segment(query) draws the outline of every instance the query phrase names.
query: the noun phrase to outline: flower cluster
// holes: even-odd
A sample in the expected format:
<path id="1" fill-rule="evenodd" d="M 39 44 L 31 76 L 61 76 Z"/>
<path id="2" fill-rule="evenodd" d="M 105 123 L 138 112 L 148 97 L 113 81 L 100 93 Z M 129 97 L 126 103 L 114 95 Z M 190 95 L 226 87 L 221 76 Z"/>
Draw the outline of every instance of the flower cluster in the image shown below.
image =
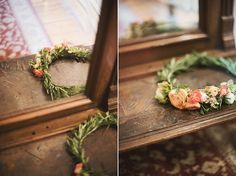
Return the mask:
<path id="1" fill-rule="evenodd" d="M 233 104 L 236 99 L 236 84 L 231 80 L 227 81 L 229 82 L 222 82 L 219 87 L 213 86 L 207 86 L 203 89 L 190 90 L 189 88 L 176 88 L 172 85 L 166 81 L 159 83 L 158 84 L 155 97 L 158 101 L 160 103 L 166 103 L 168 99 L 173 106 L 179 109 L 195 110 L 201 108 L 201 113 L 205 113 L 213 109 L 220 109 L 222 104 L 222 103 L 227 104 Z"/>

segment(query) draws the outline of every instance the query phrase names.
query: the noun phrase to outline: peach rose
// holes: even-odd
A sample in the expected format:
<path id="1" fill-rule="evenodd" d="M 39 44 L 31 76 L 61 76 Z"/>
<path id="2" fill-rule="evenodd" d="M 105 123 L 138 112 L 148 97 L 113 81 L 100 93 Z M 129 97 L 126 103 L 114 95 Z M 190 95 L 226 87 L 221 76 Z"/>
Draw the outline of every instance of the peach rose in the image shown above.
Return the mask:
<path id="1" fill-rule="evenodd" d="M 178 89 L 174 89 L 170 91 L 168 95 L 170 101 L 173 106 L 179 109 L 184 109 L 185 105 L 186 99 L 188 95 L 187 91 L 185 89 L 181 89 L 177 90 Z"/>

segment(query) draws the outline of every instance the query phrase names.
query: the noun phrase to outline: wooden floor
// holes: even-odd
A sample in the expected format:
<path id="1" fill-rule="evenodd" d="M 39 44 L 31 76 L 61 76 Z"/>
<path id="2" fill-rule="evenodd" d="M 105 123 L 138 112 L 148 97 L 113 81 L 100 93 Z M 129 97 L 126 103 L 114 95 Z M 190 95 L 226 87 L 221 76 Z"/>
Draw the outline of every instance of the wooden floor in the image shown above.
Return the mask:
<path id="1" fill-rule="evenodd" d="M 93 45 L 94 43 L 97 28 L 97 24 L 99 16 L 99 12 L 101 0 L 91 1 L 86 1 L 82 2 L 74 0 L 49 0 L 51 1 L 43 0 L 31 0 L 33 7 L 52 43 L 57 44 L 63 42 L 68 42 L 72 43 L 76 45 Z M 87 8 L 82 8 L 84 4 Z"/>
<path id="2" fill-rule="evenodd" d="M 67 152 L 66 142 L 67 134 L 63 134 L 56 136 L 39 141 L 1 151 L 0 152 L 0 170 L 1 176 L 42 176 L 67 176 L 71 175 L 74 167 L 74 163 L 71 156 Z M 103 128 L 98 130 L 86 139 L 84 145 L 86 154 L 90 159 L 90 164 L 96 172 L 100 173 L 104 173 L 111 176 L 116 175 L 116 164 L 117 160 L 116 143 L 116 130 L 112 129 Z M 90 147 L 95 145 L 96 143 L 96 147 Z"/>

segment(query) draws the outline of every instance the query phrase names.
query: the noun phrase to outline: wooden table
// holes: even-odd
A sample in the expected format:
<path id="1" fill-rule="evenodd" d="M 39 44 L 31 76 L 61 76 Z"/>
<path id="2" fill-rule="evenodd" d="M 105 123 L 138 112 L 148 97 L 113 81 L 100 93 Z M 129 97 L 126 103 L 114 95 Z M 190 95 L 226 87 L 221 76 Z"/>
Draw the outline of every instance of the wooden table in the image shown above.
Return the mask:
<path id="1" fill-rule="evenodd" d="M 161 141 L 175 137 L 198 130 L 202 128 L 230 120 L 236 118 L 236 104 L 229 106 L 223 106 L 222 110 L 212 112 L 206 115 L 200 115 L 198 111 L 183 111 L 176 109 L 170 105 L 160 105 L 154 98 L 156 87 L 156 82 L 155 78 L 157 70 L 163 66 L 163 64 L 168 62 L 170 60 L 160 60 L 154 62 L 125 68 L 120 71 L 120 83 L 119 87 L 120 103 L 120 147 L 120 151 L 124 151 L 145 145 Z M 200 88 L 207 84 L 218 85 L 222 82 L 231 79 L 236 80 L 230 75 L 220 70 L 215 70 L 207 68 L 196 68 L 189 72 L 183 73 L 177 77 L 179 81 L 188 85 L 192 88 Z M 212 52 L 212 53 L 224 55 L 226 53 Z"/>

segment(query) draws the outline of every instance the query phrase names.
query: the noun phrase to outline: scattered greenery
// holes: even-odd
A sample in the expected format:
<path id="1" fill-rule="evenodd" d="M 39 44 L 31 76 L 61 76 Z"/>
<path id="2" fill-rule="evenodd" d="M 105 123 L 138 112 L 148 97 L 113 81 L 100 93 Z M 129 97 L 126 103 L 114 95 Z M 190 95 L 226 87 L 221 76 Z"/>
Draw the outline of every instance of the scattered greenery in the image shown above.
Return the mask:
<path id="1" fill-rule="evenodd" d="M 182 29 L 172 24 L 164 22 L 156 22 L 155 20 L 151 19 L 150 20 L 146 20 L 142 22 L 134 22 L 129 25 L 127 29 L 128 35 L 123 38 L 120 39 L 121 42 L 126 42 L 130 40 L 130 39 L 134 39 L 146 37 L 153 35 L 163 34 L 165 33 L 178 32 L 182 31 Z"/>
<path id="2" fill-rule="evenodd" d="M 76 163 L 83 163 L 83 167 L 81 171 L 81 176 L 95 176 L 97 175 L 91 168 L 88 164 L 88 157 L 86 157 L 85 152 L 83 148 L 83 143 L 86 138 L 88 136 L 99 128 L 103 126 L 108 126 L 108 127 L 117 125 L 117 116 L 114 114 L 108 112 L 104 113 L 100 112 L 89 118 L 89 120 L 88 120 L 83 123 L 78 125 L 72 132 L 70 136 L 69 138 L 68 136 L 67 144 L 69 151 L 74 157 Z"/>

